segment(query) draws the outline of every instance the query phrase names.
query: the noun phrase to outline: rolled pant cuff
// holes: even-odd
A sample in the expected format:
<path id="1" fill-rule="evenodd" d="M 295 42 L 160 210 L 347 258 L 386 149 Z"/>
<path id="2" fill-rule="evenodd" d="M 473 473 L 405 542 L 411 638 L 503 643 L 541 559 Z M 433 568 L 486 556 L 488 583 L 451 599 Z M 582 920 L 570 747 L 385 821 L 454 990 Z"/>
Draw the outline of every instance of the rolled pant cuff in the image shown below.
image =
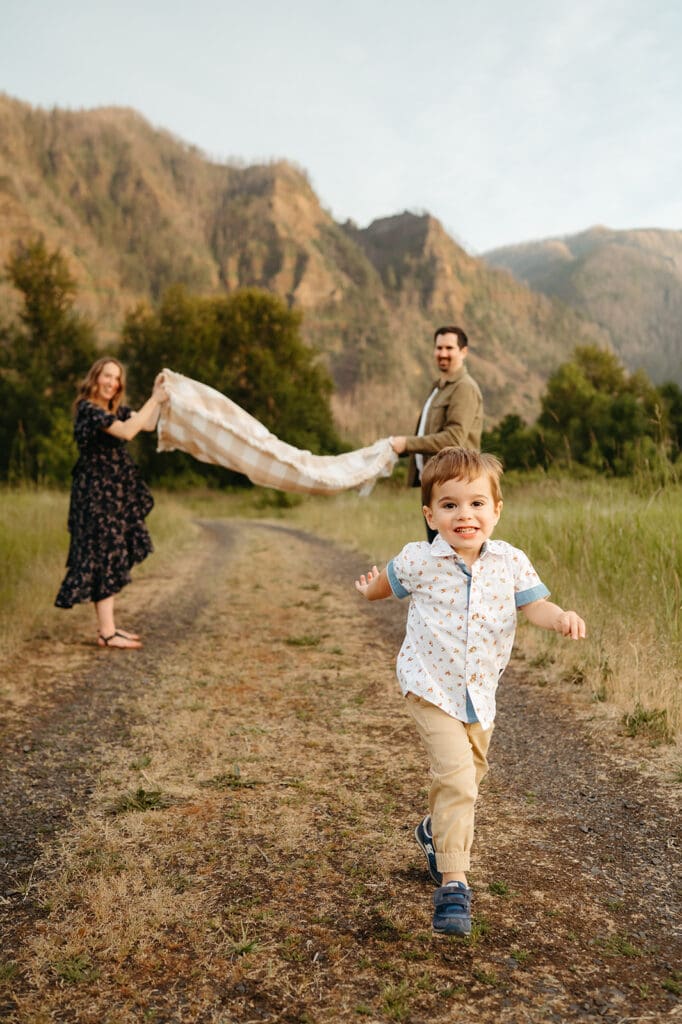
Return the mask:
<path id="1" fill-rule="evenodd" d="M 468 853 L 440 853 L 436 852 L 436 863 L 438 871 L 442 873 L 449 873 L 466 871 L 470 869 L 470 858 Z"/>

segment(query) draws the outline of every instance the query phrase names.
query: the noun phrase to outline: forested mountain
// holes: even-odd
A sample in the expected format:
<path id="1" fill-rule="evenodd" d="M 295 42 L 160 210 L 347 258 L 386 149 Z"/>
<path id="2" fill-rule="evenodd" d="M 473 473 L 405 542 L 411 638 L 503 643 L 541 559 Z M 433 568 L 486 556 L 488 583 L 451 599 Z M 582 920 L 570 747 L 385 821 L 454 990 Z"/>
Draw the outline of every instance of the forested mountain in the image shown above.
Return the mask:
<path id="1" fill-rule="evenodd" d="M 616 352 L 630 371 L 643 368 L 655 383 L 672 380 L 682 385 L 682 231 L 651 229 L 615 231 L 602 226 L 576 235 L 525 243 L 487 252 L 483 258 L 492 266 L 505 268 L 535 290 L 567 303 L 586 319 L 601 326 Z"/>
<path id="2" fill-rule="evenodd" d="M 126 311 L 139 302 L 154 303 L 171 284 L 180 282 L 196 294 L 209 295 L 254 285 L 276 293 L 304 312 L 303 331 L 308 342 L 319 348 L 336 384 L 334 410 L 339 427 L 350 440 L 365 441 L 386 433 L 410 431 L 432 371 L 430 356 L 434 326 L 459 321 L 470 335 L 470 367 L 484 390 L 489 423 L 510 412 L 533 418 L 547 375 L 580 343 L 608 341 L 607 336 L 562 304 L 547 298 L 463 251 L 432 216 L 407 213 L 375 221 L 367 229 L 335 222 L 321 204 L 303 171 L 283 161 L 251 167 L 218 163 L 164 131 L 155 129 L 132 110 L 114 108 L 87 111 L 41 110 L 0 94 L 0 260 L 4 263 L 14 242 L 41 234 L 50 248 L 60 247 L 78 284 L 78 307 L 94 320 L 101 348 L 115 344 Z M 11 316 L 15 297 L 6 282 L 0 288 L 0 318 Z"/>

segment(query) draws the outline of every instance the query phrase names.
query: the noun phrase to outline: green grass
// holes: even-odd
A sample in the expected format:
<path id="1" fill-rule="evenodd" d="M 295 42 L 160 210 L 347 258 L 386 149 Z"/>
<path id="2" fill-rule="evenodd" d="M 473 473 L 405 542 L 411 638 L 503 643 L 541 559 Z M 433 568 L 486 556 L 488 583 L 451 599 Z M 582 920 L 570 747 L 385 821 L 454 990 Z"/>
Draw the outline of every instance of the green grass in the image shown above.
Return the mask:
<path id="1" fill-rule="evenodd" d="M 71 956 L 55 962 L 53 968 L 55 975 L 62 981 L 68 984 L 88 983 L 97 979 L 99 975 L 99 970 L 93 966 L 87 952 Z"/>
<path id="2" fill-rule="evenodd" d="M 108 809 L 108 814 L 114 816 L 125 813 L 158 810 L 167 806 L 169 801 L 159 789 L 149 790 L 140 787 L 133 792 L 125 793 L 118 797 Z"/>
<path id="3" fill-rule="evenodd" d="M 535 663 L 552 664 L 555 674 L 587 686 L 597 701 L 612 700 L 629 713 L 638 705 L 646 712 L 665 711 L 668 728 L 677 733 L 682 723 L 682 705 L 677 681 L 682 673 L 682 544 L 682 487 L 675 486 L 647 495 L 635 492 L 629 480 L 574 480 L 567 478 L 526 478 L 515 476 L 503 481 L 505 505 L 495 535 L 525 550 L 557 603 L 576 610 L 587 620 L 588 638 L 586 644 L 572 644 L 520 621 L 518 641 Z M 368 499 L 351 493 L 325 499 L 309 499 L 289 511 L 287 520 L 364 553 L 368 567 L 375 563 L 380 567 L 408 541 L 424 539 L 418 490 L 401 489 L 390 482 L 379 485 Z"/>
<path id="4" fill-rule="evenodd" d="M 578 645 L 520 622 L 518 642 L 532 663 L 550 666 L 553 675 L 585 688 L 595 701 L 612 700 L 628 715 L 664 715 L 669 736 L 680 731 L 682 711 L 678 680 L 682 672 L 682 516 L 682 487 L 670 487 L 648 495 L 636 493 L 630 480 L 578 480 L 512 476 L 503 481 L 505 504 L 495 536 L 525 549 L 558 604 L 576 609 L 587 621 L 589 640 Z M 189 543 L 187 526 L 193 518 L 235 517 L 276 519 L 332 540 L 360 553 L 367 566 L 382 565 L 408 542 L 425 538 L 418 493 L 392 481 L 382 481 L 368 498 L 352 492 L 324 498 L 294 496 L 296 500 L 282 501 L 278 492 L 257 488 L 234 492 L 196 491 L 173 495 L 157 491 L 150 527 L 157 551 L 152 568 L 171 567 L 179 546 Z M 59 492 L 3 490 L 0 517 L 0 558 L 7 567 L 0 580 L 3 627 L 0 636 L 6 650 L 40 626 L 61 580 L 68 544 L 66 525 L 68 495 Z M 290 637 L 290 645 L 313 646 L 313 637 Z M 136 572 L 150 571 L 144 562 Z"/>
<path id="5" fill-rule="evenodd" d="M 403 1021 L 409 1016 L 411 999 L 413 994 L 409 981 L 401 981 L 401 982 L 387 985 L 381 995 L 383 1008 L 384 1012 L 389 1019 L 397 1021 Z"/>
<path id="6" fill-rule="evenodd" d="M 499 979 L 495 971 L 489 971 L 479 968 L 474 968 L 472 971 L 472 977 L 480 983 L 487 986 L 494 987 L 499 985 Z"/>
<path id="7" fill-rule="evenodd" d="M 494 881 L 489 884 L 488 889 L 491 894 L 501 897 L 507 897 L 511 895 L 511 891 L 509 885 L 502 881 Z"/>
<path id="8" fill-rule="evenodd" d="M 35 621 L 34 612 L 37 604 L 52 603 L 56 595 L 68 550 L 68 537 L 66 526 L 68 507 L 68 496 L 57 492 L 43 490 L 24 489 L 20 490 L 3 490 L 0 500 L 0 595 L 0 641 L 4 650 L 14 646 L 20 635 L 28 635 Z"/>
<path id="9" fill-rule="evenodd" d="M 0 962 L 0 985 L 11 982 L 16 978 L 19 973 L 19 968 L 15 961 L 8 961 L 4 962 Z"/>
<path id="10" fill-rule="evenodd" d="M 597 939 L 595 944 L 602 949 L 609 955 L 631 957 L 638 957 L 642 955 L 642 951 L 639 947 L 632 943 L 628 936 L 616 933 L 603 938 Z"/>
<path id="11" fill-rule="evenodd" d="M 293 636 L 285 639 L 285 643 L 290 646 L 307 647 L 316 647 L 321 643 L 322 637 L 309 635 L 297 636 Z"/>
<path id="12" fill-rule="evenodd" d="M 147 754 L 143 754 L 130 763 L 130 768 L 137 771 L 141 771 L 150 766 L 152 762 L 151 756 Z"/>
<path id="13" fill-rule="evenodd" d="M 202 787 L 222 790 L 225 789 L 233 789 L 252 788 L 262 783 L 256 780 L 245 779 L 241 774 L 241 770 L 236 764 L 231 772 L 221 773 L 209 779 L 199 782 Z"/>
<path id="14" fill-rule="evenodd" d="M 638 702 L 632 712 L 623 716 L 624 731 L 629 737 L 643 736 L 653 743 L 668 743 L 672 741 L 672 735 L 667 719 L 666 710 L 656 709 L 645 710 Z"/>
<path id="15" fill-rule="evenodd" d="M 53 613 L 54 600 L 64 575 L 69 543 L 67 524 L 69 497 L 68 492 L 26 487 L 0 489 L 0 633 L 0 650 L 5 654 L 12 653 L 21 642 L 44 631 L 48 623 L 54 630 L 55 616 L 64 612 Z M 178 500 L 172 495 L 161 494 L 148 520 L 156 551 L 154 557 L 136 568 L 135 573 L 142 577 L 148 572 L 170 571 L 179 552 L 190 543 L 194 530 L 188 527 L 193 514 L 192 502 Z"/>

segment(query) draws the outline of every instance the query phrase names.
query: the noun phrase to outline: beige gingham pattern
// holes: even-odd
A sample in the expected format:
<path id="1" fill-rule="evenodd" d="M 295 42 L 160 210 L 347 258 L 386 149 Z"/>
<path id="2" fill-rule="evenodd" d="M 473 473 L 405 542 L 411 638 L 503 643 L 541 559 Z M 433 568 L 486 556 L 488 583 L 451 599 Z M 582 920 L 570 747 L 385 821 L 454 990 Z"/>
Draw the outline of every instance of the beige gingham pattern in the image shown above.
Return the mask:
<path id="1" fill-rule="evenodd" d="M 296 448 L 280 440 L 234 402 L 214 389 L 168 369 L 163 369 L 163 380 L 170 397 L 162 406 L 158 426 L 158 452 L 181 450 L 204 462 L 221 466 L 246 475 L 253 483 L 285 491 L 315 494 L 329 494 L 354 488 L 368 494 L 378 477 L 390 475 L 397 459 L 387 437 L 367 447 L 335 456 L 320 456 Z"/>

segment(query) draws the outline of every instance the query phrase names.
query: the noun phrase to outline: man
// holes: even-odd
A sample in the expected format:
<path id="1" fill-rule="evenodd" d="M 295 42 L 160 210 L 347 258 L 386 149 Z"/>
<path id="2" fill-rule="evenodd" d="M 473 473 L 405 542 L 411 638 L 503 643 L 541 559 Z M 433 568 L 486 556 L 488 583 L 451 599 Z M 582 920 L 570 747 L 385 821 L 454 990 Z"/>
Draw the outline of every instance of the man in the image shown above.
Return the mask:
<path id="1" fill-rule="evenodd" d="M 415 435 L 408 436 L 393 436 L 390 443 L 397 455 L 409 453 L 408 486 L 419 486 L 421 470 L 429 457 L 445 447 L 453 445 L 479 450 L 483 423 L 483 404 L 480 389 L 468 372 L 464 364 L 468 353 L 468 339 L 464 331 L 458 326 L 443 326 L 436 330 L 434 336 L 434 358 L 439 371 L 439 379 L 435 382 L 423 408 Z M 427 526 L 427 535 L 430 542 L 437 534 Z"/>

